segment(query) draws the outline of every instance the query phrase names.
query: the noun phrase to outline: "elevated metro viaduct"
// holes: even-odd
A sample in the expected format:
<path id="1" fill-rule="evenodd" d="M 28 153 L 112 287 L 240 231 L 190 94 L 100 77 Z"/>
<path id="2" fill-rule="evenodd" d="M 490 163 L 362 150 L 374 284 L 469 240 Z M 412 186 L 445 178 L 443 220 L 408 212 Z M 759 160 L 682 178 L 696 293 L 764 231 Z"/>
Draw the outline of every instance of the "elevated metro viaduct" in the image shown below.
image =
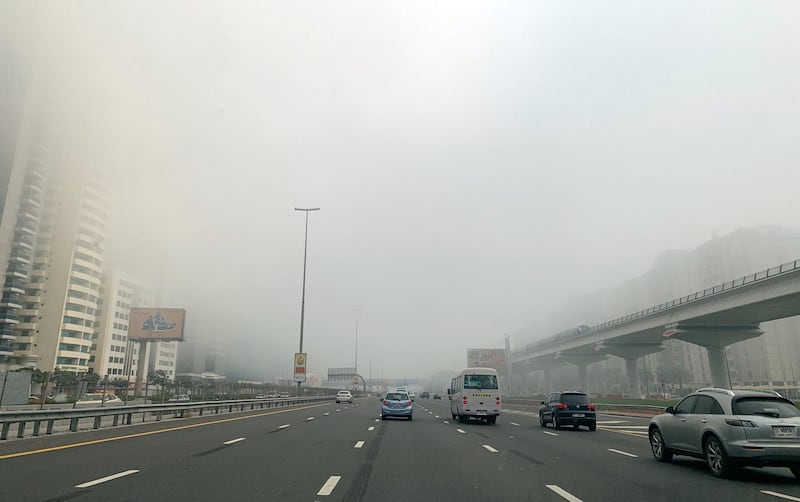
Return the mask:
<path id="1" fill-rule="evenodd" d="M 800 315 L 800 259 L 787 263 L 666 302 L 565 336 L 559 335 L 537 341 L 511 352 L 512 385 L 518 386 L 529 372 L 544 371 L 545 389 L 550 389 L 550 371 L 567 363 L 578 366 L 582 391 L 588 391 L 587 366 L 613 355 L 625 359 L 629 394 L 641 395 L 638 376 L 638 363 L 641 357 L 664 350 L 664 340 L 676 339 L 704 347 L 707 351 L 713 386 L 730 389 L 725 347 L 763 334 L 759 323 Z"/>

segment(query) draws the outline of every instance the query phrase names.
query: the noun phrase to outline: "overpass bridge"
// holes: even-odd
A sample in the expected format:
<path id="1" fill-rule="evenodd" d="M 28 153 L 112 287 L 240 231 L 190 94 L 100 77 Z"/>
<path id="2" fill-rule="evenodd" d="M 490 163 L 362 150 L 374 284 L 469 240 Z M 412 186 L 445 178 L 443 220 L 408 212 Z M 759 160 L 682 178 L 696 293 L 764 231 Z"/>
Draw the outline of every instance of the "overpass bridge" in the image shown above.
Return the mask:
<path id="1" fill-rule="evenodd" d="M 664 340 L 677 339 L 704 347 L 707 352 L 714 387 L 730 388 L 725 347 L 738 342 L 761 335 L 760 323 L 800 315 L 800 259 L 777 266 L 721 284 L 633 313 L 589 327 L 585 326 L 531 343 L 511 352 L 512 381 L 518 381 L 528 373 L 539 370 L 543 371 L 546 390 L 550 388 L 550 370 L 566 364 L 578 366 L 582 390 L 588 390 L 587 367 L 612 355 L 625 359 L 630 394 L 639 395 L 638 362 L 641 357 L 664 350 Z"/>

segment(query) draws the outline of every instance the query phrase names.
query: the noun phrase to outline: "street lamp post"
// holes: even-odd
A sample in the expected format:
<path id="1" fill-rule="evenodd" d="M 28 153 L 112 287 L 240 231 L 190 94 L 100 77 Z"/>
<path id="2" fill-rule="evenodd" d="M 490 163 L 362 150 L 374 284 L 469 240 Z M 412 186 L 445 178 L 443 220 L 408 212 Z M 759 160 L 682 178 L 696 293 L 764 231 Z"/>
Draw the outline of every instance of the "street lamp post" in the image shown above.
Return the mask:
<path id="1" fill-rule="evenodd" d="M 301 311 L 299 349 L 299 353 L 303 352 L 304 321 L 305 299 L 306 276 L 307 254 L 308 226 L 308 214 L 312 211 L 319 211 L 321 208 L 295 208 L 296 211 L 301 211 L 305 212 L 305 226 L 304 249 L 303 277 L 302 284 Z M 297 383 L 298 397 L 301 395 L 301 386 L 302 382 L 298 381 Z"/>

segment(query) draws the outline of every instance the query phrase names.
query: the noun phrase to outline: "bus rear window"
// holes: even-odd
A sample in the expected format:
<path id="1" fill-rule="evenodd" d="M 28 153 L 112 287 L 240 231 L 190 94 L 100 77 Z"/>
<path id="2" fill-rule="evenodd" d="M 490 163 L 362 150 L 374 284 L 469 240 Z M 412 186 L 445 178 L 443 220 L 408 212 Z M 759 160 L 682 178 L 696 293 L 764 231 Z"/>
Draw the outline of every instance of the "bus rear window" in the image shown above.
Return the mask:
<path id="1" fill-rule="evenodd" d="M 496 375 L 479 375 L 464 375 L 464 389 L 498 389 L 497 380 Z"/>

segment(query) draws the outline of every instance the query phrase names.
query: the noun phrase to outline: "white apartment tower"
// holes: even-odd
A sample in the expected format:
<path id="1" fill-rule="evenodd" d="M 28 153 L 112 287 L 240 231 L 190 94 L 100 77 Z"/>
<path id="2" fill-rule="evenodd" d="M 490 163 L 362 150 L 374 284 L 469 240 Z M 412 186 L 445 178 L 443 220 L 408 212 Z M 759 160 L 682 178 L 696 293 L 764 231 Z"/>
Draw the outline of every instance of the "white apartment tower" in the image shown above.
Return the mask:
<path id="1" fill-rule="evenodd" d="M 91 350 L 90 365 L 95 372 L 110 379 L 120 379 L 135 378 L 139 355 L 139 344 L 131 341 L 128 336 L 130 309 L 137 307 L 155 307 L 156 293 L 154 288 L 136 277 L 117 270 L 110 270 L 104 276 L 101 301 L 101 313 Z M 149 344 L 146 356 L 148 373 L 162 369 L 170 379 L 174 379 L 177 350 L 177 342 L 155 342 Z"/>

